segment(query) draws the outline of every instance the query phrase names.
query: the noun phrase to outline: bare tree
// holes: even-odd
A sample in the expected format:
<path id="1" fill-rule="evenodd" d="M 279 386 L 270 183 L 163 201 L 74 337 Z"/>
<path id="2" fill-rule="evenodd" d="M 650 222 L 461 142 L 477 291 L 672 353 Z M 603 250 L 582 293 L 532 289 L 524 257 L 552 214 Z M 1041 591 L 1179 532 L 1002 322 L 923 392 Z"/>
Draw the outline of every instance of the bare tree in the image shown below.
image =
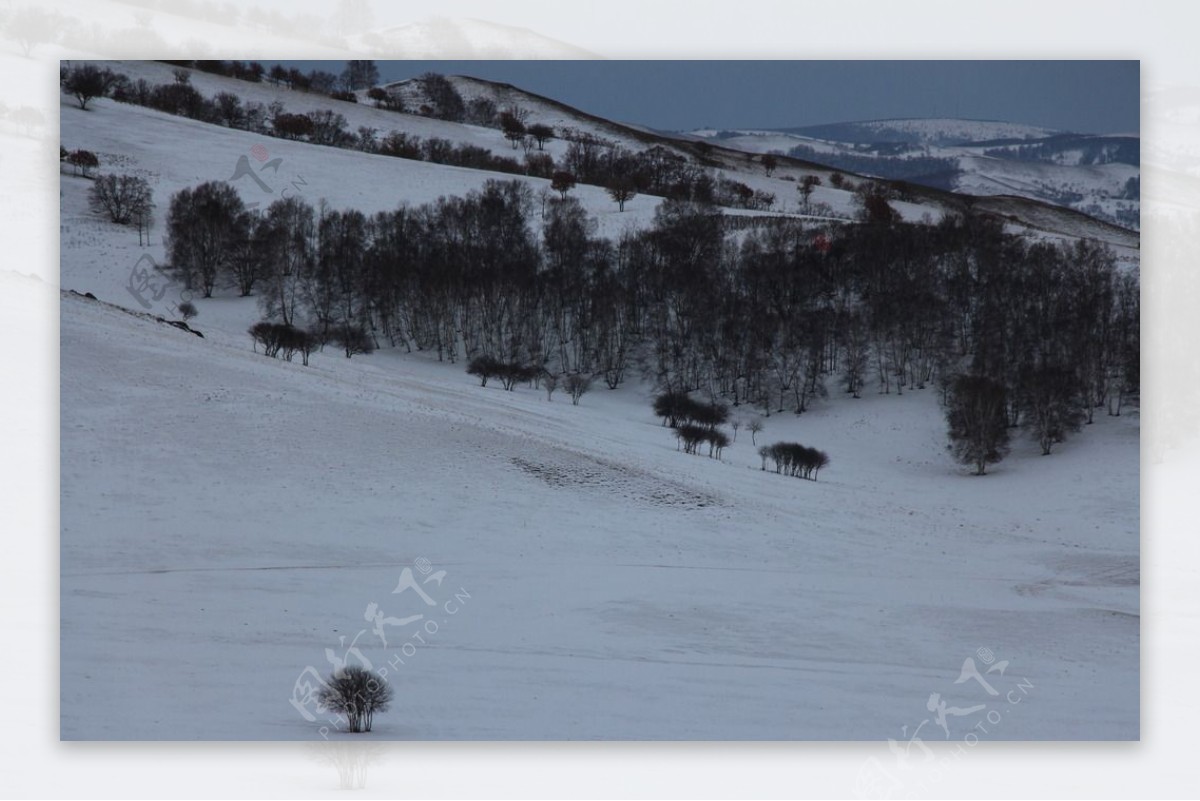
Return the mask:
<path id="1" fill-rule="evenodd" d="M 282 345 L 282 331 L 290 326 L 279 324 L 264 320 L 256 323 L 247 330 L 252 339 L 255 353 L 259 344 L 264 348 L 263 353 L 267 356 L 272 358 L 276 357 Z"/>
<path id="2" fill-rule="evenodd" d="M 349 60 L 341 76 L 341 81 L 348 91 L 373 88 L 380 80 L 379 70 L 373 60 Z"/>
<path id="3" fill-rule="evenodd" d="M 811 206 L 811 197 L 816 187 L 822 184 L 819 177 L 815 175 L 809 174 L 803 177 L 797 189 L 801 196 L 804 210 L 807 214 Z"/>
<path id="4" fill-rule="evenodd" d="M 613 201 L 617 202 L 620 212 L 623 212 L 626 203 L 637 195 L 637 188 L 635 183 L 631 177 L 627 176 L 618 176 L 613 179 L 605 189 Z"/>
<path id="5" fill-rule="evenodd" d="M 239 244 L 245 241 L 247 218 L 242 200 L 235 189 L 226 182 L 208 182 L 193 189 L 183 189 L 172 197 L 167 219 L 167 249 L 172 267 L 188 289 L 200 288 L 205 298 L 211 297 L 219 276 L 228 268 Z"/>
<path id="6" fill-rule="evenodd" d="M 796 443 L 780 442 L 758 449 L 763 459 L 763 468 L 765 471 L 766 459 L 772 460 L 776 473 L 815 481 L 820 469 L 830 463 L 829 456 L 823 451 Z"/>
<path id="7" fill-rule="evenodd" d="M 956 460 L 963 464 L 975 466 L 975 475 L 984 475 L 987 465 L 1002 460 L 1007 453 L 1009 436 L 1006 411 L 1006 393 L 1003 385 L 984 376 L 960 375 L 951 382 L 946 411 L 949 435 Z"/>
<path id="8" fill-rule="evenodd" d="M 564 384 L 564 388 L 572 398 L 573 405 L 578 405 L 580 398 L 590 390 L 592 383 L 592 377 L 583 374 L 577 373 L 567 376 Z"/>
<path id="9" fill-rule="evenodd" d="M 526 128 L 523 122 L 511 111 L 505 111 L 500 114 L 500 124 L 503 135 L 512 144 L 512 148 L 516 149 L 518 145 L 524 138 L 526 134 Z"/>
<path id="10" fill-rule="evenodd" d="M 71 164 L 77 174 L 81 169 L 84 176 L 88 178 L 90 169 L 98 168 L 100 163 L 96 155 L 90 151 L 80 149 L 73 151 L 66 157 L 67 163 Z"/>
<path id="11" fill-rule="evenodd" d="M 756 435 L 762 431 L 764 427 L 763 419 L 756 417 L 747 423 L 746 427 L 752 436 L 752 446 L 756 444 Z"/>
<path id="12" fill-rule="evenodd" d="M 374 353 L 375 343 L 371 335 L 363 326 L 347 322 L 342 324 L 335 333 L 335 339 L 342 348 L 347 358 L 351 358 L 354 355 Z"/>
<path id="13" fill-rule="evenodd" d="M 480 385 L 485 388 L 489 379 L 497 376 L 502 368 L 502 364 L 496 358 L 486 355 L 482 355 L 474 358 L 469 361 L 466 369 L 466 373 L 480 378 Z"/>
<path id="14" fill-rule="evenodd" d="M 576 186 L 576 178 L 571 172 L 565 171 L 557 171 L 553 173 L 551 183 L 551 189 L 560 193 L 564 201 L 568 192 Z"/>
<path id="15" fill-rule="evenodd" d="M 62 79 L 61 84 L 64 92 L 73 96 L 79 104 L 82 110 L 86 110 L 88 104 L 93 98 L 105 96 L 116 79 L 116 75 L 110 70 L 100 68 L 90 64 L 85 64 L 71 67 Z"/>
<path id="16" fill-rule="evenodd" d="M 139 222 L 148 214 L 152 204 L 152 193 L 148 183 L 144 178 L 128 175 L 105 175 L 97 178 L 89 191 L 89 204 L 93 211 L 107 215 L 113 223 L 127 225 Z"/>
<path id="17" fill-rule="evenodd" d="M 348 666 L 333 674 L 326 685 L 318 691 L 318 701 L 325 709 L 345 716 L 349 732 L 371 732 L 375 713 L 387 710 L 394 697 L 393 689 L 383 678 L 357 665 Z"/>
<path id="18" fill-rule="evenodd" d="M 543 150 L 545 142 L 554 137 L 554 129 L 546 124 L 540 123 L 536 123 L 528 126 L 527 130 L 528 134 L 533 137 L 537 144 L 539 150 Z"/>
<path id="19" fill-rule="evenodd" d="M 1032 370 L 1024 380 L 1020 399 L 1025 425 L 1038 441 L 1043 455 L 1049 455 L 1054 444 L 1062 442 L 1068 432 L 1078 431 L 1085 416 L 1083 408 L 1086 402 L 1080 398 L 1077 379 L 1073 370 L 1062 366 L 1050 365 Z"/>

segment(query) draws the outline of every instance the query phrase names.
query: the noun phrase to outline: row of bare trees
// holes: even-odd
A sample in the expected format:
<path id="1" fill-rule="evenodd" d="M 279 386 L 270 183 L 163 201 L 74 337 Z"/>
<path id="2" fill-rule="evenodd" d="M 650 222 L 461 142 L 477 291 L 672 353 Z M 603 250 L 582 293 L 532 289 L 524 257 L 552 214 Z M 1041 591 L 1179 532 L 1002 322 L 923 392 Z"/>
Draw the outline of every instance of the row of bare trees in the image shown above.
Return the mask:
<path id="1" fill-rule="evenodd" d="M 764 445 L 757 450 L 762 460 L 762 470 L 766 471 L 768 460 L 772 463 L 773 469 L 777 473 L 816 481 L 820 470 L 830 464 L 830 457 L 824 451 L 797 443 L 779 442 L 768 446 Z"/>
<path id="2" fill-rule="evenodd" d="M 247 213 L 229 185 L 207 184 L 174 196 L 168 222 L 171 261 L 183 280 L 208 295 L 224 280 L 243 294 L 257 294 L 267 320 L 317 329 L 323 340 L 360 331 L 377 343 L 432 352 L 447 361 L 482 356 L 564 375 L 596 376 L 615 389 L 632 373 L 646 376 L 668 391 L 725 399 L 734 406 L 750 405 L 764 414 L 805 411 L 836 383 L 854 397 L 873 387 L 885 395 L 933 387 L 949 397 L 949 379 L 964 374 L 981 375 L 1004 386 L 1006 426 L 1026 425 L 1047 451 L 1100 408 L 1117 415 L 1138 390 L 1138 287 L 1136 273 L 1118 270 L 1111 252 L 1091 242 L 1062 245 L 1027 240 L 1004 232 L 999 222 L 967 214 L 925 226 L 879 222 L 818 229 L 786 220 L 735 235 L 726 231 L 719 208 L 687 201 L 664 201 L 649 228 L 608 239 L 596 236 L 595 223 L 574 197 L 549 199 L 537 234 L 531 189 L 523 181 L 489 181 L 479 192 L 374 214 L 314 207 L 298 196 L 274 202 L 264 213 Z"/>

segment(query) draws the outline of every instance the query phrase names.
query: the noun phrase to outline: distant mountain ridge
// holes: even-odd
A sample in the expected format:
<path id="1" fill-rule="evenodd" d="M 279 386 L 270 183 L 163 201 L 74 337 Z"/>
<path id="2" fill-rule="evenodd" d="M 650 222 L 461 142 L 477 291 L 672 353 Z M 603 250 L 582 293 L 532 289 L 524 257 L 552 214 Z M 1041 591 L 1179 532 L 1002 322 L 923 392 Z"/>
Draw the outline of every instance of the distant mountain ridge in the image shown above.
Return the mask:
<path id="1" fill-rule="evenodd" d="M 1077 210 L 1101 220 L 1135 230 L 1140 228 L 1140 137 L 1128 134 L 1083 134 L 1003 121 L 914 118 L 836 123 L 776 129 L 700 130 L 691 134 L 748 152 L 783 154 L 864 175 L 909 182 L 962 194 L 1020 196 Z"/>
<path id="2" fill-rule="evenodd" d="M 952 118 L 900 118 L 823 124 L 775 129 L 783 132 L 853 144 L 900 143 L 941 146 L 962 144 L 988 139 L 1040 139 L 1065 132 L 1046 127 L 992 120 L 976 120 Z"/>

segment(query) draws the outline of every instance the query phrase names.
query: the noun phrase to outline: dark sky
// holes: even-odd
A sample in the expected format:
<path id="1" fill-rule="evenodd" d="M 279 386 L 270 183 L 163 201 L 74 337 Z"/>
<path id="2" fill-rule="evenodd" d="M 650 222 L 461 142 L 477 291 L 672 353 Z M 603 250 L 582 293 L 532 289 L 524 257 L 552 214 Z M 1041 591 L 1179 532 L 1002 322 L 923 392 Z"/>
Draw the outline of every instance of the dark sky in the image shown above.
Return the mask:
<path id="1" fill-rule="evenodd" d="M 507 82 L 607 118 L 668 130 L 747 127 L 774 128 L 883 118 L 944 116 L 1026 123 L 1083 133 L 1136 133 L 1139 129 L 1139 61 L 615 61 L 377 61 L 383 80 L 400 80 L 430 71 L 467 75 Z M 287 62 L 306 70 L 317 66 L 340 73 L 341 62 Z"/>

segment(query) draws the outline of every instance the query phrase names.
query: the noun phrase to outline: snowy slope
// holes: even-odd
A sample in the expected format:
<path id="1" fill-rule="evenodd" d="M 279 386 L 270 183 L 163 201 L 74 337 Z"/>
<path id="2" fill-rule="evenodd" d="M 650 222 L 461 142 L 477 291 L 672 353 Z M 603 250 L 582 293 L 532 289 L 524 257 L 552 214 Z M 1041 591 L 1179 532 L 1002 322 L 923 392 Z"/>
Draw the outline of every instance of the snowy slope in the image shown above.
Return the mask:
<path id="1" fill-rule="evenodd" d="M 834 459 L 817 484 L 764 474 L 745 430 L 721 461 L 683 455 L 649 410 L 649 387 L 597 388 L 578 405 L 528 389 L 482 388 L 458 366 L 386 350 L 365 358 L 316 353 L 310 368 L 256 355 L 244 330 L 259 316 L 253 298 L 198 299 L 200 338 L 158 322 L 179 291 L 168 285 L 146 315 L 127 287 L 143 255 L 162 260 L 161 227 L 148 247 L 87 211 L 85 178 L 61 177 L 61 729 L 64 739 L 315 739 L 322 731 L 288 702 L 307 666 L 325 673 L 353 642 L 375 667 L 389 666 L 399 703 L 376 721 L 375 737 L 405 739 L 783 739 L 900 738 L 927 717 L 931 692 L 960 705 L 989 701 L 977 684 L 955 685 L 964 661 L 986 646 L 1009 666 L 988 680 L 1007 690 L 1028 678 L 1029 702 L 1009 708 L 994 738 L 1126 739 L 1138 736 L 1138 419 L 1102 417 L 1047 459 L 1024 439 L 987 479 L 967 477 L 946 454 L 942 417 L 933 391 L 826 401 L 801 417 L 771 416 L 758 440 L 795 439 L 824 448 Z M 283 160 L 267 194 L 245 179 L 236 184 L 246 201 L 268 203 L 285 191 L 367 212 L 469 191 L 498 175 L 269 139 L 99 99 L 93 112 L 61 105 L 63 143 L 97 151 L 107 169 L 147 176 L 163 214 L 170 193 L 202 181 L 230 179 L 239 158 L 259 143 Z M 658 199 L 638 196 L 621 215 L 599 188 L 574 190 L 608 235 L 649 220 Z M 393 594 L 407 567 L 422 581 L 429 560 L 428 606 L 412 590 Z M 383 619 L 381 641 L 367 612 L 372 602 Z M 411 118 L 466 137 L 469 128 Z M 950 718 L 948 734 L 961 739 L 966 720 Z"/>
<path id="2" fill-rule="evenodd" d="M 954 683 L 964 661 L 984 645 L 1010 664 L 999 685 L 1034 684 L 1028 703 L 1007 713 L 1000 738 L 1136 738 L 1138 690 L 1137 422 L 1104 418 L 1050 459 L 1025 443 L 986 480 L 964 476 L 944 453 L 941 417 L 931 392 L 834 401 L 803 417 L 770 418 L 763 438 L 797 437 L 830 450 L 835 464 L 814 484 L 763 473 L 744 432 L 722 462 L 680 454 L 651 414 L 643 388 L 593 392 L 577 407 L 534 391 L 481 388 L 458 367 L 389 352 L 352 360 L 319 353 L 310 369 L 257 355 L 237 330 L 206 329 L 204 339 L 69 293 L 62 305 L 62 735 L 68 739 L 308 739 L 322 735 L 287 702 L 304 668 L 329 669 L 324 648 L 342 658 L 353 639 L 375 666 L 392 664 L 399 709 L 379 719 L 375 736 L 389 738 L 884 739 L 922 720 L 931 691 L 962 702 L 989 699 Z M 422 557 L 447 576 L 427 587 L 436 607 L 392 591 L 404 569 Z M 384 627 L 385 648 L 364 616 L 372 601 L 391 618 L 429 612 L 417 625 Z M 431 619 L 436 631 L 406 648 Z"/>
<path id="3" fill-rule="evenodd" d="M 834 217 L 849 218 L 856 212 L 851 193 L 830 187 L 828 178 L 836 170 L 806 161 L 783 159 L 770 177 L 751 154 L 763 151 L 740 140 L 707 139 L 717 144 L 702 153 L 696 149 L 696 136 L 667 136 L 636 126 L 609 121 L 509 85 L 463 76 L 453 76 L 451 80 L 467 99 L 482 95 L 492 98 L 500 108 L 515 104 L 529 112 L 528 122 L 543 122 L 560 130 L 567 128 L 596 136 L 604 142 L 638 150 L 659 146 L 695 161 L 700 160 L 716 175 L 726 177 L 777 197 L 771 212 L 805 217 L 796 187 L 804 175 L 815 174 L 825 182 L 812 195 L 812 202 L 827 205 Z M 396 129 L 424 138 L 438 137 L 487 149 L 499 156 L 520 156 L 496 129 L 442 121 L 414 114 L 402 114 L 373 108 L 370 103 L 348 103 L 311 93 L 294 91 L 264 83 L 256 84 L 190 70 L 192 84 L 208 98 L 224 90 L 265 106 L 277 101 L 293 114 L 328 109 L 345 116 L 350 131 L 363 126 L 373 128 L 382 136 Z M 1018 225 L 1028 216 L 1036 231 L 1094 238 L 1131 251 L 1137 248 L 1137 235 L 1106 224 L 1083 226 L 1076 215 L 1056 215 L 1041 204 L 1010 204 L 1005 205 L 1013 223 Z M 102 100 L 96 101 L 96 110 L 107 109 L 106 120 L 79 115 L 63 122 L 64 143 L 73 148 L 81 146 L 93 124 L 103 130 L 115 126 L 118 136 L 127 114 L 154 113 Z M 893 203 L 905 221 L 920 221 L 927 215 L 936 220 L 946 213 L 961 210 L 961 202 L 951 193 L 928 188 L 916 203 Z M 173 82 L 174 66 L 153 62 L 121 61 L 103 63 L 116 71 L 156 84 Z M 580 187 L 581 198 L 589 208 L 603 214 L 613 211 L 600 189 Z M 226 130 L 241 141 L 263 144 L 271 153 L 289 143 Z M 642 196 L 626 209 L 648 216 L 659 200 Z M 569 143 L 557 138 L 545 144 L 546 152 L 560 160 Z M 1009 194 L 1001 183 L 989 182 L 987 195 Z M 602 231 L 611 232 L 604 222 L 629 223 L 628 216 L 601 220 Z M 381 170 L 393 176 L 408 166 L 391 164 Z M 549 182 L 529 179 L 536 191 Z M 404 93 L 406 81 L 388 85 Z M 956 155 L 977 156 L 977 150 L 965 149 Z M 830 143 L 829 148 L 846 150 L 846 144 Z M 1006 169 L 1001 160 L 991 158 L 1000 170 Z M 747 138 L 756 139 L 761 132 L 750 131 Z M 1000 129 L 980 129 L 977 133 L 1005 131 Z M 1091 193 L 1085 206 L 1090 206 L 1097 193 Z M 70 103 L 62 102 L 64 116 Z M 509 175 L 488 175 L 510 179 Z M 1114 182 L 1106 178 L 1105 187 Z"/>
<path id="4" fill-rule="evenodd" d="M 488 179 L 528 181 L 536 190 L 550 185 L 548 180 L 408 160 L 266 137 L 211 125 L 101 98 L 85 113 L 66 100 L 61 105 L 62 141 L 69 149 L 82 148 L 95 152 L 109 172 L 139 173 L 150 181 L 161 217 L 173 192 L 207 181 L 230 181 L 241 158 L 252 159 L 255 145 L 265 147 L 268 159 L 282 158 L 278 169 L 259 174 L 270 191 L 265 192 L 248 177 L 232 182 L 246 203 L 258 203 L 264 208 L 279 197 L 300 193 L 314 205 L 323 198 L 335 209 L 353 208 L 370 212 L 432 201 L 443 195 L 461 194 L 480 189 Z M 649 220 L 660 199 L 647 196 L 635 197 L 621 214 L 600 187 L 580 185 L 573 192 L 598 219 L 601 231 L 615 234 L 632 219 Z M 85 209 L 84 197 L 90 182 L 64 174 L 63 192 L 77 197 L 81 214 Z M 152 250 L 162 253 L 158 243 Z"/>
<path id="5" fill-rule="evenodd" d="M 525 180 L 537 191 L 550 185 L 548 180 L 450 167 L 283 140 L 215 126 L 103 98 L 93 101 L 86 113 L 67 97 L 60 99 L 62 143 L 70 149 L 85 148 L 98 152 L 104 171 L 144 170 L 164 180 L 154 195 L 162 200 L 180 188 L 208 180 L 226 180 L 234 174 L 237 160 L 257 144 L 266 148 L 270 158 L 283 157 L 274 188 L 276 198 L 291 181 L 306 180 L 308 187 L 297 190 L 316 199 L 326 197 L 335 208 L 355 207 L 365 211 L 393 208 L 400 202 L 419 203 L 481 187 L 486 179 Z M 393 130 L 486 148 L 497 155 L 518 155 L 498 130 L 374 108 L 370 103 L 350 103 L 262 83 L 256 84 L 190 70 L 192 84 L 208 98 L 226 90 L 265 107 L 278 100 L 291 114 L 330 109 L 344 116 L 351 131 L 363 126 L 375 128 L 381 136 Z M 652 142 L 672 142 L 584 114 L 573 115 L 567 107 L 489 82 L 454 78 L 467 96 L 489 91 L 504 104 L 518 102 L 531 112 L 531 120 L 599 135 L 604 141 L 640 149 Z M 795 189 L 797 176 L 814 170 L 784 166 L 769 178 L 758 165 L 746 165 L 743 153 L 727 152 L 728 169 L 715 171 L 779 197 L 775 212 L 799 214 L 800 201 Z M 620 213 L 601 187 L 581 185 L 571 192 L 598 218 L 601 233 L 614 236 L 628 224 L 639 225 L 650 219 L 661 198 L 639 195 Z M 154 62 L 102 62 L 115 71 L 156 84 L 173 82 L 173 66 Z M 825 186 L 814 192 L 813 201 L 827 203 L 836 214 L 848 217 L 853 213 L 851 193 Z M 915 222 L 927 212 L 939 217 L 943 210 L 935 202 L 919 209 L 897 205 L 898 211 Z M 246 201 L 270 202 L 249 179 L 236 184 Z M 568 144 L 557 138 L 545 144 L 546 152 L 560 160 Z M 146 132 L 135 135 L 136 147 L 130 147 L 130 126 Z M 730 214 L 757 214 L 730 208 Z M 394 184 L 392 192 L 379 184 Z M 831 170 L 815 170 L 827 177 Z"/>

